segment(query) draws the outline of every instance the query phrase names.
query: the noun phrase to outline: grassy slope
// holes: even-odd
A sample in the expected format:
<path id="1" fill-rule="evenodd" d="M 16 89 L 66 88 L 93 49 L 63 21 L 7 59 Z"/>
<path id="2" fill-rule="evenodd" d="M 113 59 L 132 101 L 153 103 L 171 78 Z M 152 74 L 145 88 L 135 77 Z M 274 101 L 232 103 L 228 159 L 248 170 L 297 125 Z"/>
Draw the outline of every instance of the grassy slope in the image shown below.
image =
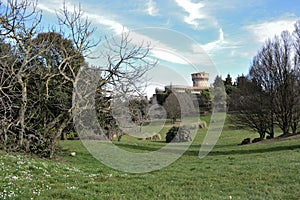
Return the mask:
<path id="1" fill-rule="evenodd" d="M 206 130 L 200 130 L 192 146 L 183 156 L 171 165 L 161 170 L 143 174 L 129 174 L 113 170 L 105 166 L 91 156 L 79 141 L 65 141 L 61 142 L 63 149 L 60 161 L 53 161 L 16 154 L 7 155 L 0 151 L 0 199 L 31 199 L 155 199 L 298 199 L 300 195 L 300 178 L 299 174 L 300 160 L 300 140 L 290 140 L 273 143 L 264 143 L 241 146 L 237 145 L 244 137 L 256 137 L 247 131 L 232 130 L 226 125 L 220 139 L 211 153 L 203 159 L 199 159 L 198 152 Z M 126 136 L 118 145 L 131 151 L 147 151 L 159 148 L 165 144 L 161 142 L 135 140 Z M 72 151 L 76 151 L 78 156 L 74 157 L 67 156 Z"/>

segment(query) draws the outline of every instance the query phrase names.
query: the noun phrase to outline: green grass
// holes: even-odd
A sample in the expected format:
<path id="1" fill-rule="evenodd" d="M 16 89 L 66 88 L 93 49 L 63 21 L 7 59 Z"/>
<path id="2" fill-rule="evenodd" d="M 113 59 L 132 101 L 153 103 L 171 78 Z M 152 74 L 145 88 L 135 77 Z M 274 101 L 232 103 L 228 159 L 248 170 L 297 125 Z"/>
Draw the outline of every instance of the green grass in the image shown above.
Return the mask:
<path id="1" fill-rule="evenodd" d="M 0 151 L 0 199 L 124 199 L 299 199 L 300 195 L 300 140 L 289 140 L 273 143 L 260 143 L 243 146 L 237 145 L 246 137 L 258 137 L 251 132 L 243 130 L 234 130 L 226 125 L 218 142 L 212 152 L 203 159 L 199 159 L 198 155 L 201 143 L 207 130 L 199 130 L 195 140 L 187 152 L 179 159 L 168 167 L 153 172 L 141 174 L 130 174 L 114 170 L 102 164 L 91 156 L 80 141 L 61 141 L 62 150 L 58 159 L 54 161 L 21 154 L 7 154 Z M 143 141 L 130 137 L 123 137 L 121 143 L 115 142 L 119 147 L 136 152 L 146 152 L 156 150 L 166 144 L 160 141 Z M 78 154 L 74 157 L 68 156 L 73 150 Z M 164 136 L 169 127 L 165 127 L 162 131 Z M 204 120 L 209 121 L 209 117 L 204 116 Z"/>

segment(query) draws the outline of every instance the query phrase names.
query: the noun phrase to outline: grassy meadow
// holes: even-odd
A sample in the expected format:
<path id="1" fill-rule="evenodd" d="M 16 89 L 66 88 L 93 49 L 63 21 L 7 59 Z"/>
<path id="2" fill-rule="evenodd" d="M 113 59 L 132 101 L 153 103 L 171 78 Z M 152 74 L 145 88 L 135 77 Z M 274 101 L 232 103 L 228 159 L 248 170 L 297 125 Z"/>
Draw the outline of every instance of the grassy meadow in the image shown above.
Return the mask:
<path id="1" fill-rule="evenodd" d="M 139 174 L 132 174 L 114 170 L 102 164 L 89 153 L 79 140 L 60 141 L 61 150 L 55 160 L 44 159 L 22 154 L 7 154 L 0 151 L 0 199 L 124 199 L 256 199 L 300 199 L 300 139 L 278 141 L 274 142 L 264 142 L 242 146 L 238 145 L 244 138 L 249 137 L 253 138 L 259 135 L 245 130 L 233 130 L 227 122 L 217 144 L 212 151 L 202 159 L 198 157 L 199 150 L 207 129 L 199 129 L 195 139 L 187 152 L 170 166 L 154 172 Z M 121 148 L 135 152 L 149 152 L 160 148 L 166 144 L 161 141 L 138 140 L 128 136 L 124 136 L 121 142 L 114 142 Z M 166 126 L 161 132 L 163 139 L 170 126 Z M 78 154 L 74 157 L 68 155 L 74 150 Z M 203 120 L 209 121 L 209 117 L 204 115 Z"/>

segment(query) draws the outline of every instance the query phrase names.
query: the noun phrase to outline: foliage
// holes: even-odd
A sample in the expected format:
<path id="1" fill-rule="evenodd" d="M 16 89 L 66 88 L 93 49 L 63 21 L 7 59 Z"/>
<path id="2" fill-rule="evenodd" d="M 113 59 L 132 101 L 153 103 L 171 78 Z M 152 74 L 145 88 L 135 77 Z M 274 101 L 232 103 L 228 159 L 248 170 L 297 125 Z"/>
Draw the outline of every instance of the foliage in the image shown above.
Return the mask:
<path id="1" fill-rule="evenodd" d="M 211 106 L 212 102 L 211 95 L 209 89 L 205 89 L 207 90 L 202 90 L 200 95 L 198 94 L 196 95 L 197 99 L 197 104 L 195 105 L 198 105 L 200 110 L 200 114 L 210 112 L 211 110 Z"/>
<path id="2" fill-rule="evenodd" d="M 230 74 L 228 74 L 224 82 L 224 85 L 227 86 L 232 86 L 233 85 L 232 80 L 232 76 L 231 78 Z"/>
<path id="3" fill-rule="evenodd" d="M 159 105 L 163 105 L 165 102 L 168 96 L 171 94 L 170 91 L 165 92 L 167 93 L 156 93 L 156 99 Z"/>
<path id="4" fill-rule="evenodd" d="M 66 134 L 66 138 L 69 140 L 79 139 L 79 135 L 75 132 L 73 131 L 71 131 Z"/>
<path id="5" fill-rule="evenodd" d="M 216 76 L 216 77 L 213 84 L 214 87 L 211 90 L 212 105 L 212 109 L 216 111 L 224 111 L 226 110 L 227 102 L 227 97 L 223 80 L 222 80 L 221 76 Z"/>
<path id="6" fill-rule="evenodd" d="M 4 75 L 0 83 L 0 88 L 6 88 L 10 90 L 9 94 L 5 91 L 0 94 L 1 101 L 7 101 L 4 112 L 0 112 L 1 118 L 0 123 L 2 148 L 8 151 L 24 151 L 33 153 L 45 157 L 52 157 L 56 149 L 56 140 L 63 134 L 65 129 L 68 128 L 73 116 L 72 94 L 76 76 L 81 66 L 84 62 L 83 51 L 75 45 L 78 41 L 74 41 L 64 36 L 62 32 L 40 32 L 39 26 L 42 18 L 41 12 L 36 9 L 36 3 L 31 1 L 24 0 L 22 1 L 8 1 L 7 4 L 1 4 L 1 20 L 0 35 L 3 45 L 10 44 L 11 50 L 6 49 L 2 58 L 3 59 L 8 56 L 13 52 L 12 60 L 10 59 L 1 66 L 0 73 Z M 82 34 L 82 36 L 87 42 L 89 36 Z M 6 74 L 10 74 L 10 80 L 8 83 Z M 90 27 L 82 26 L 81 31 Z M 79 29 L 76 34 L 81 34 Z"/>
<path id="7" fill-rule="evenodd" d="M 171 93 L 166 99 L 163 105 L 167 113 L 167 117 L 173 120 L 173 123 L 175 123 L 176 119 L 180 118 L 181 116 L 181 108 L 179 102 L 175 93 Z"/>
<path id="8" fill-rule="evenodd" d="M 215 78 L 213 85 L 214 88 L 223 87 L 224 85 L 224 83 L 221 76 L 217 75 Z"/>
<path id="9" fill-rule="evenodd" d="M 148 113 L 149 103 L 147 99 L 142 97 L 138 97 L 140 98 L 133 98 L 129 100 L 129 109 L 130 115 L 132 119 L 132 121 L 139 125 L 141 127 L 148 118 Z"/>
<path id="10" fill-rule="evenodd" d="M 292 47 L 291 45 L 292 39 L 289 32 L 282 32 L 280 37 L 275 36 L 274 40 L 268 40 L 263 47 L 259 52 L 257 56 L 254 57 L 252 65 L 250 71 L 250 76 L 254 78 L 261 86 L 272 98 L 270 102 L 275 123 L 281 128 L 284 134 L 288 134 L 291 126 L 294 106 L 295 107 L 299 102 L 296 101 L 299 95 L 299 91 L 296 90 L 297 78 L 294 69 L 295 69 L 294 64 L 290 61 L 293 60 L 293 55 L 291 52 Z"/>
<path id="11" fill-rule="evenodd" d="M 110 110 L 110 101 L 112 94 L 106 95 L 108 90 L 114 88 L 117 92 L 121 88 L 131 89 L 123 92 L 128 93 L 139 92 L 138 84 L 142 82 L 144 73 L 154 64 L 147 59 L 149 45 L 137 45 L 129 47 L 130 40 L 128 34 L 122 34 L 121 41 L 107 42 L 106 52 L 102 52 L 107 60 L 107 65 L 100 68 L 91 67 L 85 62 L 85 58 L 97 44 L 90 39 L 95 29 L 90 27 L 90 22 L 84 20 L 82 10 L 75 7 L 71 13 L 65 5 L 57 13 L 59 24 L 59 32 L 55 31 L 42 32 L 40 25 L 42 18 L 42 13 L 37 8 L 36 2 L 27 0 L 18 1 L 8 0 L 5 4 L 0 2 L 0 110 L 0 148 L 9 151 L 19 151 L 33 153 L 43 157 L 53 157 L 57 147 L 58 138 L 66 139 L 66 132 L 74 131 L 73 119 L 80 106 L 71 101 L 80 95 L 77 86 L 82 83 L 76 79 L 82 70 L 93 70 L 93 79 L 88 79 L 88 86 L 91 86 L 91 81 L 97 82 L 96 77 L 101 75 L 101 79 L 98 83 L 97 97 L 96 110 L 98 109 L 98 117 L 102 123 L 111 122 L 108 127 L 113 127 L 114 122 L 111 117 Z M 81 96 L 83 100 L 87 96 Z"/>
<path id="12" fill-rule="evenodd" d="M 236 92 L 234 92 L 231 96 L 230 102 L 231 110 L 232 115 L 230 115 L 230 119 L 233 124 L 239 128 L 249 128 L 254 130 L 258 132 L 262 140 L 267 132 L 271 136 L 273 132 L 273 127 L 270 122 L 269 118 L 271 114 L 269 111 L 270 105 L 270 99 L 267 93 L 261 89 L 259 85 L 255 82 L 247 79 L 242 79 L 244 80 L 243 84 L 239 85 L 239 87 Z"/>
<path id="13" fill-rule="evenodd" d="M 233 115 L 233 120 L 238 127 L 247 127 L 256 131 L 260 134 L 260 139 L 264 139 L 265 134 L 269 134 L 270 139 L 274 137 L 274 127 L 279 126 L 285 136 L 291 132 L 296 133 L 299 128 L 300 118 L 299 111 L 300 105 L 300 96 L 299 89 L 300 81 L 299 65 L 300 61 L 299 56 L 299 21 L 295 25 L 295 30 L 293 35 L 287 31 L 282 32 L 280 36 L 276 36 L 272 39 L 268 39 L 262 47 L 254 57 L 250 68 L 248 77 L 243 76 L 238 78 L 237 90 L 232 96 L 230 104 L 233 108 L 235 115 Z"/>

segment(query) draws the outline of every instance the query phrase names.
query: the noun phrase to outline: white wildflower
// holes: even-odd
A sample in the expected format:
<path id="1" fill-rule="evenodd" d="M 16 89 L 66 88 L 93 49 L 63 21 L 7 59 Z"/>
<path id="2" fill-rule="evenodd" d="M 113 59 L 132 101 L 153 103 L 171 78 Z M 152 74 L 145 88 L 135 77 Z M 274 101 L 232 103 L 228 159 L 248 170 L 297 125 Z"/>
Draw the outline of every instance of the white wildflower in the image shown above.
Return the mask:
<path id="1" fill-rule="evenodd" d="M 78 187 L 72 186 L 68 186 L 67 189 L 72 190 L 78 189 Z"/>

